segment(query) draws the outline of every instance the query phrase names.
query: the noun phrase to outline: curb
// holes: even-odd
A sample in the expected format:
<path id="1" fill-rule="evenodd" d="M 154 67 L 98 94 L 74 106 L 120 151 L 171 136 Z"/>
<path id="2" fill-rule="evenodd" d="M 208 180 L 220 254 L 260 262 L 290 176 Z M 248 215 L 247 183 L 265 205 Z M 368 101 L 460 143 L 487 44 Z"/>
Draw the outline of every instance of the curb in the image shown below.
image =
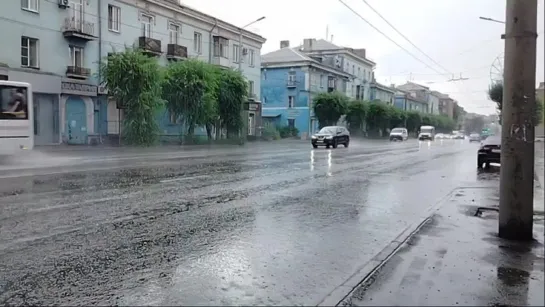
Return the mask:
<path id="1" fill-rule="evenodd" d="M 439 210 L 447 199 L 461 187 L 456 187 L 449 192 L 433 205 L 424 212 L 418 221 L 408 226 L 392 241 L 369 261 L 361 267 L 344 282 L 325 297 L 315 306 L 341 306 L 353 293 L 360 285 L 366 282 L 397 253 L 406 242 L 426 224 L 428 223 L 435 212 Z"/>

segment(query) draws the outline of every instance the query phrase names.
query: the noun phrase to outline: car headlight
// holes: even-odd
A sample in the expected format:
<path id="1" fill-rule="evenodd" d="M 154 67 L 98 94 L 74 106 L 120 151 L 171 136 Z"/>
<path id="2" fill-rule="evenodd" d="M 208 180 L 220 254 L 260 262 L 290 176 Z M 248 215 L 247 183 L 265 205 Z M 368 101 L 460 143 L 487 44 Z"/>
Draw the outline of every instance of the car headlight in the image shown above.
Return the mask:
<path id="1" fill-rule="evenodd" d="M 316 139 L 316 136 L 312 135 L 314 136 L 311 136 L 312 139 Z"/>
<path id="2" fill-rule="evenodd" d="M 332 136 L 327 136 L 326 139 L 332 139 L 334 137 Z"/>

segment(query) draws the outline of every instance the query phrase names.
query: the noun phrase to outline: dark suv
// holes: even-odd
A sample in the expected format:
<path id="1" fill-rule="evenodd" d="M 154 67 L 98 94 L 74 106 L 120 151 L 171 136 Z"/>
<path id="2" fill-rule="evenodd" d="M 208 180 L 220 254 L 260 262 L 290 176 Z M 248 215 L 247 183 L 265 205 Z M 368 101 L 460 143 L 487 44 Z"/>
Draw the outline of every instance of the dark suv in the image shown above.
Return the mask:
<path id="1" fill-rule="evenodd" d="M 478 151 L 477 164 L 478 169 L 483 168 L 483 163 L 487 167 L 489 167 L 490 163 L 500 163 L 501 151 L 501 136 L 490 136 L 482 141 L 481 145 Z"/>
<path id="2" fill-rule="evenodd" d="M 324 146 L 328 148 L 332 147 L 336 149 L 338 145 L 342 144 L 346 147 L 350 146 L 349 145 L 350 139 L 350 134 L 348 130 L 344 127 L 336 126 L 328 126 L 323 128 L 317 133 L 313 135 L 312 134 L 311 143 L 314 149 L 320 146 Z"/>

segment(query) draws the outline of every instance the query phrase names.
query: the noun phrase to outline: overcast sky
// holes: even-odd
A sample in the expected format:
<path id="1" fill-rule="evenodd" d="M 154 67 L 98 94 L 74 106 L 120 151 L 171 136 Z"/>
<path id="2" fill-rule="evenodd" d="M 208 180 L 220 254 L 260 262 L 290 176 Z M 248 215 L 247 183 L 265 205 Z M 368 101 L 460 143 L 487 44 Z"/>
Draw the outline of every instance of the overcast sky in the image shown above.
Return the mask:
<path id="1" fill-rule="evenodd" d="M 266 19 L 248 28 L 266 38 L 267 42 L 262 49 L 262 54 L 278 49 L 280 40 L 289 40 L 292 46 L 302 43 L 304 38 L 326 38 L 326 29 L 329 28 L 329 36 L 333 35 L 333 43 L 343 46 L 367 49 L 368 57 L 377 63 L 375 74 L 377 81 L 386 84 L 402 84 L 409 79 L 452 96 L 468 111 L 484 114 L 495 113 L 494 103 L 487 99 L 486 91 L 490 83 L 492 66 L 502 66 L 504 41 L 499 38 L 504 31 L 504 24 L 480 20 L 479 15 L 505 21 L 505 0 L 366 0 L 369 4 L 424 52 L 444 68 L 439 67 L 406 41 L 378 16 L 361 0 L 343 0 L 360 15 L 423 62 L 417 60 L 390 41 L 343 5 L 339 0 L 275 0 L 271 1 L 257 0 L 181 0 L 182 3 L 242 27 L 263 15 Z M 538 0 L 538 38 L 536 84 L 544 81 L 544 0 Z M 456 79 L 461 76 L 470 80 L 454 82 L 446 82 L 453 74 Z"/>

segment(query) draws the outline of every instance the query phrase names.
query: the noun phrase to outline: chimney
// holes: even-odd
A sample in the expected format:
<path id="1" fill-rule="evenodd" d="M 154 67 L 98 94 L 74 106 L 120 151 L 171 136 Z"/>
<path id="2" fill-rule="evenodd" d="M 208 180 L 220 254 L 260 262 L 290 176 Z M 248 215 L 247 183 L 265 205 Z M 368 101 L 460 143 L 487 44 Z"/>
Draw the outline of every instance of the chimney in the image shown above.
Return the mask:
<path id="1" fill-rule="evenodd" d="M 289 48 L 290 46 L 289 40 L 284 40 L 280 41 L 280 47 L 281 49 L 285 48 Z"/>
<path id="2" fill-rule="evenodd" d="M 363 58 L 366 58 L 366 49 L 364 48 L 360 48 L 358 49 L 354 49 L 353 52 L 357 55 Z"/>
<path id="3" fill-rule="evenodd" d="M 309 38 L 308 39 L 304 39 L 303 46 L 304 50 L 307 51 L 311 51 L 313 48 L 313 44 L 316 40 L 317 39 Z"/>

